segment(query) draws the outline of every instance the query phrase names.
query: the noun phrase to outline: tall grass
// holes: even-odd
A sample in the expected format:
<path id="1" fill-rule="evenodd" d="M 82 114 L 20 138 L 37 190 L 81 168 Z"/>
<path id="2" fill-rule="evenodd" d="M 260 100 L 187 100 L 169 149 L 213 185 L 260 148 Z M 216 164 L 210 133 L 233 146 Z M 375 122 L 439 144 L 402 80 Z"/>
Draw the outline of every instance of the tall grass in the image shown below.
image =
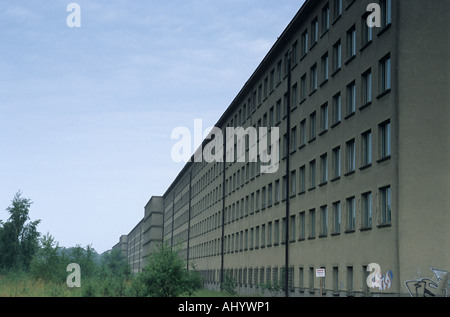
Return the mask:
<path id="1" fill-rule="evenodd" d="M 0 276 L 0 297 L 80 297 L 82 294 L 80 289 L 72 288 L 74 289 L 69 288 L 65 283 L 60 283 L 41 280 L 43 279 L 35 279 L 24 273 L 8 273 L 10 274 Z"/>

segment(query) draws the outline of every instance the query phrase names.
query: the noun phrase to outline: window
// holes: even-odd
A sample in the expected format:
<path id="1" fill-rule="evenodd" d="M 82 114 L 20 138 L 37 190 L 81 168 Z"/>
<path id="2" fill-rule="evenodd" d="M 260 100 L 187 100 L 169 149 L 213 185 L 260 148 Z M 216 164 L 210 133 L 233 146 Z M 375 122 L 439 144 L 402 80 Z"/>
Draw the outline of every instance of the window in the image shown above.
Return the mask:
<path id="1" fill-rule="evenodd" d="M 347 269 L 347 290 L 348 296 L 353 296 L 354 290 L 353 283 L 353 268 L 352 266 L 348 266 Z"/>
<path id="2" fill-rule="evenodd" d="M 372 158 L 371 160 L 372 154 L 372 135 L 370 130 L 362 134 L 361 140 L 362 156 L 362 161 L 361 163 L 363 167 L 366 166 L 370 165 L 372 162 Z"/>
<path id="3" fill-rule="evenodd" d="M 323 184 L 327 182 L 328 174 L 328 162 L 327 155 L 326 153 L 320 157 L 320 166 L 321 170 L 320 175 L 320 180 L 321 184 Z"/>
<path id="4" fill-rule="evenodd" d="M 293 109 L 297 106 L 298 102 L 298 97 L 297 99 L 298 93 L 298 86 L 296 82 L 292 87 L 292 98 L 291 102 L 292 108 Z"/>
<path id="5" fill-rule="evenodd" d="M 338 271 L 338 267 L 333 267 L 333 294 L 338 295 L 339 289 L 339 284 Z"/>
<path id="6" fill-rule="evenodd" d="M 367 192 L 369 193 L 364 193 L 362 196 L 362 213 L 361 211 L 362 217 L 362 227 L 364 228 L 368 228 L 372 226 L 372 196 L 371 192 Z"/>
<path id="7" fill-rule="evenodd" d="M 316 178 L 316 165 L 315 160 L 314 160 L 309 163 L 310 177 L 310 189 L 311 189 L 315 188 Z"/>
<path id="8" fill-rule="evenodd" d="M 340 151 L 341 153 L 340 147 L 336 147 L 338 148 L 333 149 L 333 178 L 335 179 L 340 177 L 341 170 L 340 169 L 340 155 L 341 157 Z"/>
<path id="9" fill-rule="evenodd" d="M 302 120 L 300 123 L 299 131 L 300 129 L 300 146 L 302 146 L 306 144 L 306 119 Z"/>
<path id="10" fill-rule="evenodd" d="M 310 229 L 309 234 L 309 238 L 314 238 L 315 236 L 315 209 L 311 209 L 309 212 L 309 225 Z"/>
<path id="11" fill-rule="evenodd" d="M 308 32 L 309 31 L 305 30 L 302 35 L 301 38 L 301 52 L 302 56 L 306 55 L 308 50 Z"/>
<path id="12" fill-rule="evenodd" d="M 300 94 L 301 102 L 305 100 L 307 95 L 307 85 L 306 74 L 301 77 L 300 88 Z"/>
<path id="13" fill-rule="evenodd" d="M 305 212 L 301 212 L 299 215 L 299 231 L 300 229 L 299 235 L 299 239 L 305 239 Z"/>
<path id="14" fill-rule="evenodd" d="M 334 0 L 334 13 L 333 15 L 334 19 L 338 18 L 342 13 L 343 6 L 342 5 L 342 0 Z"/>
<path id="15" fill-rule="evenodd" d="M 299 183 L 300 189 L 299 187 L 300 193 L 301 193 L 305 191 L 306 190 L 305 183 L 305 175 L 306 171 L 305 170 L 305 166 L 301 166 L 299 172 Z"/>
<path id="16" fill-rule="evenodd" d="M 340 233 L 341 219 L 341 205 L 340 201 L 333 203 L 333 233 L 338 234 L 336 233 Z"/>
<path id="17" fill-rule="evenodd" d="M 391 154 L 391 141 L 390 143 L 391 135 L 391 127 L 390 121 L 385 122 L 379 125 L 379 133 L 380 143 L 379 147 L 380 153 L 380 159 L 382 159 L 389 158 Z"/>
<path id="18" fill-rule="evenodd" d="M 322 33 L 324 33 L 329 29 L 330 25 L 330 13 L 329 4 L 327 3 L 322 9 Z"/>
<path id="19" fill-rule="evenodd" d="M 348 197 L 346 201 L 347 205 L 347 230 L 352 231 L 355 229 L 355 219 L 356 215 L 355 206 L 355 197 L 350 197 L 349 199 Z"/>
<path id="20" fill-rule="evenodd" d="M 379 90 L 380 94 L 381 94 L 390 90 L 391 88 L 391 62 L 390 55 L 388 55 L 382 59 L 379 64 L 380 74 L 379 79 L 380 77 L 380 88 Z"/>
<path id="21" fill-rule="evenodd" d="M 274 223 L 274 243 L 275 245 L 279 244 L 280 240 L 279 222 L 279 220 L 276 220 Z"/>
<path id="22" fill-rule="evenodd" d="M 352 26 L 347 32 L 347 61 L 356 55 L 356 30 L 355 26 Z"/>
<path id="23" fill-rule="evenodd" d="M 267 236 L 267 240 L 268 246 L 271 246 L 272 244 L 272 229 L 273 227 L 272 222 L 269 222 L 268 225 Z"/>
<path id="24" fill-rule="evenodd" d="M 290 216 L 290 220 L 289 225 L 290 225 L 289 236 L 289 241 L 295 241 L 296 233 L 295 231 L 296 227 L 296 219 L 295 215 L 291 215 L 293 216 Z"/>
<path id="25" fill-rule="evenodd" d="M 392 187 L 388 186 L 380 189 L 381 205 L 381 222 L 382 224 L 386 224 L 391 222 L 391 188 Z"/>
<path id="26" fill-rule="evenodd" d="M 391 0 L 382 0 L 380 4 L 381 4 L 381 12 L 382 16 L 381 17 L 382 27 L 385 27 L 391 24 L 392 20 L 392 11 Z"/>
<path id="27" fill-rule="evenodd" d="M 276 104 L 275 113 L 275 121 L 277 125 L 281 120 L 281 100 L 278 100 Z"/>
<path id="28" fill-rule="evenodd" d="M 321 106 L 320 113 L 321 118 L 320 119 L 320 126 L 321 132 L 323 132 L 327 131 L 328 127 L 328 103 L 325 103 L 325 104 Z"/>
<path id="29" fill-rule="evenodd" d="M 347 116 L 349 116 L 354 113 L 355 113 L 356 107 L 356 85 L 354 80 L 353 82 L 348 85 L 347 88 Z"/>
<path id="30" fill-rule="evenodd" d="M 290 196 L 294 196 L 296 193 L 296 172 L 295 170 L 291 172 L 290 177 L 290 190 L 289 194 Z"/>
<path id="31" fill-rule="evenodd" d="M 269 206 L 273 205 L 272 204 L 273 191 L 273 187 L 272 183 L 269 183 L 268 188 L 267 199 L 268 197 L 267 204 Z"/>
<path id="32" fill-rule="evenodd" d="M 298 41 L 295 41 L 292 47 L 292 65 L 293 65 L 297 64 L 298 60 Z"/>
<path id="33" fill-rule="evenodd" d="M 338 93 L 337 94 L 333 96 L 333 126 L 341 121 L 341 95 L 342 94 Z"/>
<path id="34" fill-rule="evenodd" d="M 342 51 L 341 42 L 339 39 L 333 46 L 333 72 L 335 72 L 341 68 L 342 64 Z"/>
<path id="35" fill-rule="evenodd" d="M 281 202 L 280 201 L 280 184 L 279 180 L 276 180 L 275 183 L 275 203 Z"/>
<path id="36" fill-rule="evenodd" d="M 351 172 L 355 171 L 355 139 L 351 140 L 346 143 L 347 153 L 347 173 L 351 173 Z"/>
<path id="37" fill-rule="evenodd" d="M 270 82 L 269 87 L 270 91 L 273 91 L 274 89 L 274 87 L 275 73 L 274 68 L 270 73 Z"/>
<path id="38" fill-rule="evenodd" d="M 280 83 L 282 79 L 282 61 L 280 60 L 277 64 L 277 82 Z"/>
<path id="39" fill-rule="evenodd" d="M 318 19 L 317 17 L 312 21 L 311 26 L 311 46 L 313 46 L 318 40 Z"/>
<path id="40" fill-rule="evenodd" d="M 290 141 L 290 152 L 292 152 L 296 150 L 297 148 L 297 127 L 293 127 L 291 130 Z"/>
<path id="41" fill-rule="evenodd" d="M 314 92 L 317 88 L 318 83 L 317 82 L 317 64 L 314 64 L 310 69 L 310 78 L 311 88 L 311 92 Z"/>
<path id="42" fill-rule="evenodd" d="M 368 26 L 367 22 L 367 18 L 369 14 L 365 14 L 362 18 L 362 46 L 364 47 L 370 43 L 372 42 L 373 34 L 373 28 Z"/>
<path id="43" fill-rule="evenodd" d="M 328 67 L 329 69 L 329 63 L 328 52 L 324 54 L 321 59 L 322 75 L 322 79 L 321 77 L 322 82 L 324 82 L 328 80 L 329 76 L 329 72 Z"/>
<path id="44" fill-rule="evenodd" d="M 320 232 L 321 236 L 325 236 L 327 235 L 328 225 L 328 209 L 326 205 L 324 206 L 322 206 L 320 212 L 320 224 L 321 230 Z"/>
<path id="45" fill-rule="evenodd" d="M 316 112 L 313 112 L 310 116 L 310 130 L 309 128 L 310 136 L 310 141 L 314 140 L 316 137 Z"/>
<path id="46" fill-rule="evenodd" d="M 370 68 L 369 70 L 365 72 L 362 76 L 362 104 L 363 106 L 369 104 L 372 100 L 372 76 Z"/>

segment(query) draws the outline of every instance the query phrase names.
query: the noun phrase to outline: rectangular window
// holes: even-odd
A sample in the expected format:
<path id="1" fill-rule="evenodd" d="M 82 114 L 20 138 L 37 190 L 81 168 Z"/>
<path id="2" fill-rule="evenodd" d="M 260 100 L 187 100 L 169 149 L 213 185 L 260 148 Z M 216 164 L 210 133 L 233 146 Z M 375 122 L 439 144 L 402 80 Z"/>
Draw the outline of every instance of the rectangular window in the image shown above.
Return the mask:
<path id="1" fill-rule="evenodd" d="M 380 143 L 379 147 L 380 155 L 380 159 L 382 159 L 390 157 L 391 153 L 391 125 L 389 121 L 379 125 L 379 135 Z"/>
<path id="2" fill-rule="evenodd" d="M 316 137 L 316 112 L 313 112 L 310 116 L 310 130 L 309 128 L 310 136 L 310 141 L 314 140 Z"/>
<path id="3" fill-rule="evenodd" d="M 321 106 L 320 113 L 320 128 L 321 132 L 324 132 L 328 130 L 328 103 L 325 103 L 325 104 Z"/>
<path id="4" fill-rule="evenodd" d="M 355 26 L 352 26 L 347 32 L 347 37 L 346 35 L 347 41 L 347 60 L 348 60 L 356 55 L 356 30 Z"/>
<path id="5" fill-rule="evenodd" d="M 341 163 L 341 158 L 340 160 L 341 152 L 340 147 L 338 147 L 333 149 L 333 178 L 335 179 L 340 177 L 341 171 L 341 167 L 340 169 Z"/>
<path id="6" fill-rule="evenodd" d="M 354 80 L 352 83 L 350 83 L 347 87 L 347 116 L 351 115 L 351 114 L 355 113 L 356 109 L 356 84 Z"/>
<path id="7" fill-rule="evenodd" d="M 368 14 L 365 14 L 362 18 L 362 45 L 363 47 L 367 45 L 372 42 L 373 36 L 373 28 L 368 26 L 367 21 Z"/>
<path id="8" fill-rule="evenodd" d="M 334 19 L 338 18 L 342 13 L 343 6 L 342 4 L 342 0 L 334 0 L 334 13 L 333 15 Z"/>
<path id="9" fill-rule="evenodd" d="M 299 183 L 300 189 L 299 187 L 300 193 L 301 193 L 305 192 L 306 188 L 305 186 L 305 182 L 306 176 L 305 177 L 306 172 L 305 170 L 305 166 L 301 166 L 299 172 Z"/>
<path id="10" fill-rule="evenodd" d="M 293 127 L 291 130 L 290 141 L 290 152 L 292 152 L 296 150 L 297 148 L 297 127 Z"/>
<path id="11" fill-rule="evenodd" d="M 353 276 L 353 268 L 352 266 L 348 266 L 347 269 L 347 295 L 349 296 L 353 296 L 354 292 L 354 290 L 353 283 L 354 285 Z"/>
<path id="12" fill-rule="evenodd" d="M 381 17 L 382 27 L 385 27 L 392 23 L 392 11 L 391 0 L 382 0 L 380 4 L 381 4 L 381 12 L 382 16 Z"/>
<path id="13" fill-rule="evenodd" d="M 301 52 L 302 56 L 306 55 L 308 51 L 308 30 L 305 30 L 302 35 L 301 38 Z"/>
<path id="14" fill-rule="evenodd" d="M 269 183 L 268 188 L 267 199 L 268 197 L 267 201 L 267 205 L 270 206 L 272 205 L 273 190 L 273 186 L 272 183 Z"/>
<path id="15" fill-rule="evenodd" d="M 381 223 L 383 224 L 390 223 L 391 221 L 391 187 L 389 186 L 380 189 L 381 205 Z"/>
<path id="16" fill-rule="evenodd" d="M 305 145 L 306 143 L 306 119 L 305 119 L 300 122 L 300 146 Z"/>
<path id="17" fill-rule="evenodd" d="M 318 40 L 318 19 L 317 17 L 312 21 L 311 26 L 311 46 L 313 46 Z"/>
<path id="18" fill-rule="evenodd" d="M 316 182 L 316 165 L 315 160 L 314 160 L 309 163 L 310 177 L 310 189 L 315 188 Z"/>
<path id="19" fill-rule="evenodd" d="M 291 102 L 292 107 L 291 110 L 295 108 L 298 104 L 298 97 L 297 99 L 298 93 L 298 86 L 296 82 L 292 87 L 292 91 Z"/>
<path id="20" fill-rule="evenodd" d="M 366 105 L 372 101 L 372 76 L 370 68 L 369 70 L 365 72 L 362 76 L 362 105 Z"/>
<path id="21" fill-rule="evenodd" d="M 267 238 L 268 246 L 271 246 L 272 244 L 272 239 L 273 229 L 272 222 L 270 222 L 268 223 Z"/>
<path id="22" fill-rule="evenodd" d="M 307 85 L 306 74 L 305 74 L 301 77 L 300 88 L 300 95 L 301 101 L 305 100 L 307 96 Z"/>
<path id="23" fill-rule="evenodd" d="M 341 42 L 339 39 L 333 46 L 333 72 L 336 71 L 341 68 L 342 64 L 342 49 Z"/>
<path id="24" fill-rule="evenodd" d="M 380 60 L 379 66 L 380 72 L 379 80 L 380 78 L 380 88 L 379 90 L 380 94 L 385 92 L 391 89 L 391 60 L 390 55 L 389 55 Z"/>
<path id="25" fill-rule="evenodd" d="M 290 177 L 290 196 L 292 196 L 296 195 L 296 172 L 295 170 L 291 172 Z"/>
<path id="26" fill-rule="evenodd" d="M 299 215 L 299 231 L 300 229 L 299 235 L 299 239 L 305 239 L 305 212 L 301 212 Z"/>
<path id="27" fill-rule="evenodd" d="M 322 82 L 324 82 L 328 80 L 329 76 L 329 63 L 328 52 L 324 54 L 321 59 L 321 63 L 322 73 L 321 71 L 322 79 L 321 77 Z"/>
<path id="28" fill-rule="evenodd" d="M 341 205 L 340 201 L 333 203 L 333 233 L 340 233 L 341 221 Z"/>
<path id="29" fill-rule="evenodd" d="M 362 153 L 361 158 L 362 156 L 362 163 L 361 161 L 362 166 L 367 166 L 371 164 L 372 162 L 372 135 L 370 130 L 362 134 L 361 140 L 362 144 L 361 145 Z"/>
<path id="30" fill-rule="evenodd" d="M 277 180 L 275 182 L 275 203 L 281 202 L 280 201 L 280 182 L 281 181 Z"/>
<path id="31" fill-rule="evenodd" d="M 355 229 L 355 219 L 356 215 L 355 204 L 355 197 L 350 197 L 349 199 L 348 197 L 346 201 L 347 205 L 347 230 L 351 230 L 350 231 Z"/>
<path id="32" fill-rule="evenodd" d="M 327 182 L 328 174 L 328 162 L 327 155 L 326 153 L 320 157 L 320 165 L 321 171 L 320 180 L 321 184 L 323 184 Z"/>
<path id="33" fill-rule="evenodd" d="M 328 229 L 328 209 L 326 205 L 324 206 L 322 206 L 321 209 L 320 214 L 321 212 L 320 219 L 320 224 L 321 230 L 320 234 L 323 236 L 327 235 Z"/>
<path id="34" fill-rule="evenodd" d="M 341 94 L 339 93 L 333 96 L 333 124 L 336 124 L 341 121 Z"/>
<path id="35" fill-rule="evenodd" d="M 309 238 L 314 238 L 315 236 L 315 209 L 311 209 L 309 212 L 309 230 L 310 228 L 309 234 Z"/>
<path id="36" fill-rule="evenodd" d="M 311 92 L 312 92 L 316 90 L 318 86 L 317 77 L 317 64 L 314 64 L 310 69 L 310 74 Z"/>
<path id="37" fill-rule="evenodd" d="M 275 109 L 275 121 L 277 125 L 281 120 L 281 99 L 277 101 Z"/>
<path id="38" fill-rule="evenodd" d="M 327 3 L 322 9 L 322 33 L 326 32 L 329 29 L 330 25 L 330 13 L 329 4 Z"/>
<path id="39" fill-rule="evenodd" d="M 349 173 L 355 171 L 355 139 L 351 140 L 346 143 L 347 153 L 347 173 Z"/>
<path id="40" fill-rule="evenodd" d="M 362 196 L 362 223 L 362 227 L 367 228 L 371 227 L 372 225 L 372 196 L 371 192 L 367 192 L 369 193 L 364 193 Z"/>

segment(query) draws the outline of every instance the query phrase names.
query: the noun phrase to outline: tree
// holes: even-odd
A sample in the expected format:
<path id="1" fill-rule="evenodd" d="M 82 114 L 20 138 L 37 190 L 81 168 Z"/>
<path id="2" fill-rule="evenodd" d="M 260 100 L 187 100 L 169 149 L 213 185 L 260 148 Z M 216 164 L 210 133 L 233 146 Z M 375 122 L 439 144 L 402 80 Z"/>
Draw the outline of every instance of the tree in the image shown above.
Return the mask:
<path id="1" fill-rule="evenodd" d="M 195 291 L 201 285 L 201 281 L 197 272 L 187 270 L 184 261 L 180 258 L 178 249 L 173 250 L 165 244 L 161 244 L 157 252 L 152 253 L 148 258 L 148 262 L 143 271 L 139 276 L 137 283 L 141 285 L 145 288 L 143 295 L 153 297 L 174 297 Z"/>
<path id="2" fill-rule="evenodd" d="M 30 265 L 30 271 L 32 275 L 36 278 L 41 278 L 45 280 L 50 280 L 57 281 L 61 282 L 65 280 L 67 274 L 65 266 L 65 259 L 64 254 L 61 254 L 61 249 L 59 245 L 51 235 L 48 233 L 39 240 L 41 245 L 35 256 L 33 258 Z"/>
<path id="3" fill-rule="evenodd" d="M 29 211 L 32 201 L 21 197 L 21 191 L 15 194 L 10 206 L 6 210 L 10 215 L 6 223 L 0 225 L 0 268 L 7 269 L 16 268 L 25 270 L 29 268 L 30 263 L 39 246 L 39 241 L 38 241 L 40 234 L 37 230 L 37 227 L 40 222 L 40 220 L 29 222 Z"/>

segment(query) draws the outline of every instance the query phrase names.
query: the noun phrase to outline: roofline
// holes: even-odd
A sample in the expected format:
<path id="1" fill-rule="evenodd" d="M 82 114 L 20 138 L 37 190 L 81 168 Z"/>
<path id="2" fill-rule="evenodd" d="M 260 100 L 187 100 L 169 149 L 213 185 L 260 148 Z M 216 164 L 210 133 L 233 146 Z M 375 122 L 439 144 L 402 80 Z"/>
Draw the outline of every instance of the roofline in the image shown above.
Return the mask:
<path id="1" fill-rule="evenodd" d="M 223 125 L 226 120 L 225 120 L 232 111 L 239 105 L 241 100 L 246 97 L 247 90 L 252 89 L 255 81 L 259 74 L 267 63 L 268 63 L 276 56 L 278 51 L 282 49 L 282 45 L 288 40 L 293 28 L 296 24 L 301 22 L 300 19 L 312 5 L 318 2 L 317 0 L 305 0 L 305 1 L 294 17 L 287 26 L 274 44 L 247 81 L 214 126 L 219 127 Z M 193 163 L 195 153 L 185 165 L 171 184 L 165 192 L 162 197 L 166 197 L 176 184 L 185 174 Z M 206 137 L 199 148 L 195 152 L 203 148 L 210 140 Z"/>

